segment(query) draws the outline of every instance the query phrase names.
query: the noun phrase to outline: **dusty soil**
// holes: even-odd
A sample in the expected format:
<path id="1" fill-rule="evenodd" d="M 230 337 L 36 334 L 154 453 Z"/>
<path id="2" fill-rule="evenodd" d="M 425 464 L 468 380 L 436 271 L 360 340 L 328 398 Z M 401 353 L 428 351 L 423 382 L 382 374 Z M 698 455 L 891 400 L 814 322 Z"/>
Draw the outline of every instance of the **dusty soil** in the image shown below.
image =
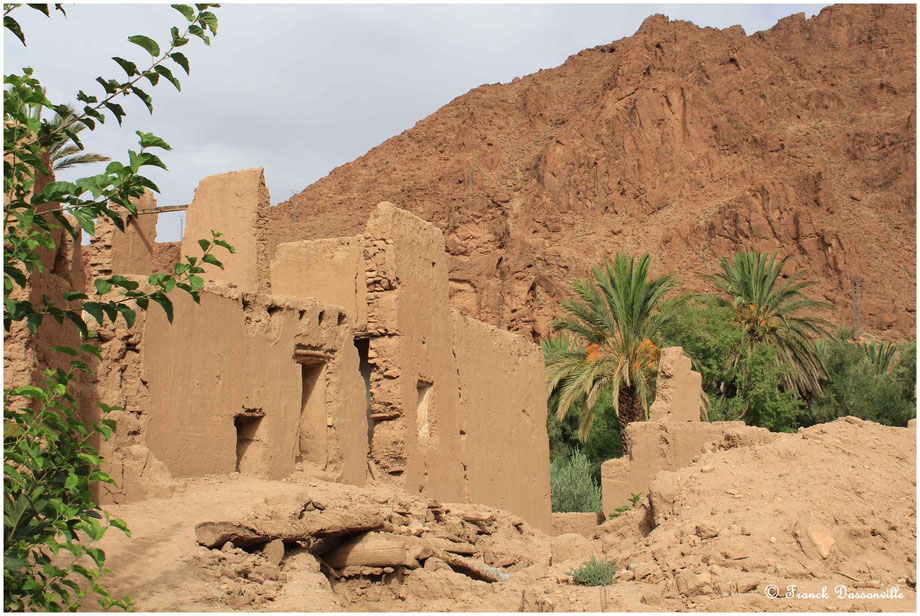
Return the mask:
<path id="1" fill-rule="evenodd" d="M 357 487 L 326 482 L 316 473 L 301 471 L 285 481 L 263 481 L 241 475 L 183 480 L 171 497 L 112 507 L 132 528 L 132 539 L 111 532 L 102 542 L 114 573 L 107 579 L 111 591 L 131 594 L 139 610 L 164 611 L 676 611 L 824 611 L 914 611 L 916 600 L 916 431 L 885 427 L 847 417 L 765 443 L 703 454 L 693 465 L 674 473 L 661 473 L 652 484 L 650 497 L 622 517 L 604 523 L 594 540 L 577 535 L 547 536 L 511 514 L 475 505 L 437 503 L 381 485 Z M 313 544 L 288 543 L 277 566 L 268 547 L 207 549 L 196 542 L 195 524 L 210 521 L 241 520 L 291 521 L 310 513 L 367 510 L 387 520 L 377 534 L 421 542 L 457 552 L 503 580 L 487 583 L 429 553 L 419 566 L 328 568 L 310 552 L 320 552 Z M 621 566 L 616 583 L 606 589 L 575 586 L 567 573 L 593 555 L 615 561 Z M 767 598 L 768 584 L 785 593 L 792 584 L 801 592 L 819 593 L 826 586 L 829 598 Z M 850 593 L 881 593 L 895 586 L 903 598 L 837 598 L 837 585 L 845 585 Z"/>
<path id="2" fill-rule="evenodd" d="M 273 242 L 359 234 L 373 205 L 385 199 L 439 226 L 446 235 L 453 305 L 470 316 L 525 335 L 541 336 L 570 280 L 615 251 L 653 255 L 653 273 L 678 273 L 691 291 L 709 288 L 697 274 L 715 272 L 718 257 L 753 247 L 792 255 L 792 267 L 805 267 L 820 282 L 813 294 L 833 304 L 832 322 L 852 325 L 857 295 L 866 332 L 889 340 L 913 337 L 915 331 L 916 109 L 915 7 L 907 5 L 851 5 L 830 6 L 808 21 L 800 14 L 782 20 L 768 31 L 747 34 L 738 26 L 719 31 L 656 15 L 648 18 L 635 35 L 572 55 L 563 65 L 504 83 L 479 86 L 271 210 Z M 879 246 L 884 246 L 885 267 L 878 267 Z"/>

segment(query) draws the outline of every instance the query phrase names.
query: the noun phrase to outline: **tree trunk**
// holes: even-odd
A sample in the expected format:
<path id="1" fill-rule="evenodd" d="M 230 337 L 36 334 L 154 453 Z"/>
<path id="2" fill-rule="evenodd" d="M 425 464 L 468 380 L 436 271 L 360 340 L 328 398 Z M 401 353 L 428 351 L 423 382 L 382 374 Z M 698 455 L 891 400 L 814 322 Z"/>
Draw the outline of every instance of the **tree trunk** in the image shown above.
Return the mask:
<path id="1" fill-rule="evenodd" d="M 630 387 L 621 387 L 618 393 L 618 419 L 620 430 L 621 440 L 624 448 L 624 452 L 628 452 L 628 442 L 626 429 L 629 424 L 635 421 L 644 421 L 645 415 L 641 403 L 634 389 Z"/>

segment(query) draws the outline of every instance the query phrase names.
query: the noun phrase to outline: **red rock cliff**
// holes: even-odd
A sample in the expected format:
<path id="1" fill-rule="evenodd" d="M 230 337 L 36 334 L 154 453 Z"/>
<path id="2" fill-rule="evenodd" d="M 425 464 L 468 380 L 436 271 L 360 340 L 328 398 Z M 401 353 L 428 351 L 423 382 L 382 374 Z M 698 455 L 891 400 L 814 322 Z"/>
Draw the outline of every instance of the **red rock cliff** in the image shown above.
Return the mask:
<path id="1" fill-rule="evenodd" d="M 374 204 L 387 199 L 441 227 L 450 253 L 451 302 L 466 314 L 511 330 L 541 335 L 570 279 L 615 251 L 652 253 L 654 273 L 676 272 L 690 289 L 706 289 L 698 273 L 715 271 L 718 257 L 748 247 L 791 253 L 794 267 L 807 267 L 820 282 L 813 294 L 835 304 L 834 323 L 852 324 L 856 284 L 864 329 L 886 338 L 905 338 L 915 333 L 915 6 L 845 5 L 828 8 L 807 22 L 801 13 L 782 20 L 769 30 L 747 36 L 739 26 L 720 31 L 656 15 L 648 18 L 634 36 L 578 53 L 561 66 L 503 84 L 478 87 L 271 210 L 273 242 L 360 233 Z"/>

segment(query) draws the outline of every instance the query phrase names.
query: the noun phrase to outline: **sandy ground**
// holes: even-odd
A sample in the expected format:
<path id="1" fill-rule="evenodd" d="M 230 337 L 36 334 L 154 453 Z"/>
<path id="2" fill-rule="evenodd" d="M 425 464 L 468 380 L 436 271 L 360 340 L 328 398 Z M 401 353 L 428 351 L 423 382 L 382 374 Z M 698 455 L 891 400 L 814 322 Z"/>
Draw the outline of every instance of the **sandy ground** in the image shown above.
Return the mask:
<path id="1" fill-rule="evenodd" d="M 508 513 L 474 505 L 443 504 L 444 515 L 432 515 L 430 500 L 376 484 L 360 487 L 330 483 L 304 472 L 284 481 L 266 481 L 239 475 L 190 479 L 180 482 L 171 497 L 108 508 L 130 524 L 132 538 L 110 531 L 101 543 L 108 556 L 107 586 L 114 594 L 128 593 L 141 611 L 903 611 L 914 611 L 916 603 L 916 438 L 914 430 L 885 427 L 847 417 L 757 446 L 741 446 L 704 455 L 687 469 L 658 475 L 647 498 L 634 510 L 599 527 L 594 540 L 575 535 L 549 537 Z M 287 544 L 283 560 L 277 566 L 257 549 L 209 549 L 197 544 L 194 525 L 208 521 L 268 519 L 291 520 L 306 511 L 352 511 L 368 510 L 388 521 L 382 532 L 444 543 L 448 537 L 470 547 L 467 557 L 502 573 L 503 581 L 490 583 L 474 579 L 431 556 L 416 568 L 326 570 L 305 546 Z M 575 586 L 567 573 L 593 555 L 620 564 L 616 583 L 605 588 Z"/>

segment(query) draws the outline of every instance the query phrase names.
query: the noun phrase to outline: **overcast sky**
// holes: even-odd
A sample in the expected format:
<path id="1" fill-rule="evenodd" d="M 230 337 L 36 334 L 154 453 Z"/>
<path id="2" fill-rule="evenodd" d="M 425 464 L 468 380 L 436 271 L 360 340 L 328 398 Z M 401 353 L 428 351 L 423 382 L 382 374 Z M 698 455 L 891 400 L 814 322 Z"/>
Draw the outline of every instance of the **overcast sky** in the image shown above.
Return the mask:
<path id="1" fill-rule="evenodd" d="M 560 64 L 577 51 L 634 34 L 645 17 L 655 13 L 719 28 L 740 24 L 748 34 L 772 27 L 778 19 L 801 11 L 812 17 L 825 5 L 693 5 L 689 4 L 559 5 L 224 5 L 217 11 L 220 32 L 209 48 L 196 39 L 183 49 L 191 62 L 191 77 L 181 74 L 181 94 L 166 82 L 144 88 L 155 100 L 152 117 L 135 97 L 123 105 L 128 113 L 123 129 L 110 120 L 92 134 L 84 130 L 86 148 L 124 160 L 138 129 L 158 134 L 175 148 L 162 157 L 171 171 L 148 174 L 161 188 L 158 205 L 188 204 L 200 179 L 211 174 L 262 165 L 274 204 L 283 201 L 339 166 L 356 158 L 388 138 L 402 132 L 453 99 L 482 84 L 503 82 Z M 140 63 L 150 57 L 126 40 L 129 35 L 144 34 L 165 43 L 171 26 L 185 24 L 181 15 L 165 4 L 121 5 L 66 5 L 67 17 L 56 15 L 51 20 L 23 6 L 14 13 L 25 31 L 27 48 L 4 30 L 4 73 L 31 66 L 54 102 L 72 102 L 78 89 L 98 95 L 97 75 L 121 78 L 124 73 L 108 58 L 119 55 Z M 161 215 L 158 241 L 178 240 L 181 214 Z M 98 172 L 91 166 L 59 177 L 68 179 Z"/>

